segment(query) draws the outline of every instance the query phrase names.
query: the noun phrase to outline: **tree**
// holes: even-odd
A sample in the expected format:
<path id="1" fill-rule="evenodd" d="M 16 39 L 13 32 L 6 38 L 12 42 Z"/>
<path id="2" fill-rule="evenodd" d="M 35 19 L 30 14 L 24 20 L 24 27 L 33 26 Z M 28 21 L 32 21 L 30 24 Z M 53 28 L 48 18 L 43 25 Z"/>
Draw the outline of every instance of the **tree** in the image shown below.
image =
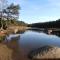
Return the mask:
<path id="1" fill-rule="evenodd" d="M 20 9 L 19 5 L 14 5 L 13 3 L 8 7 L 7 8 L 9 11 L 11 17 L 13 18 L 17 18 L 19 15 L 19 9 Z"/>
<path id="2" fill-rule="evenodd" d="M 19 9 L 20 9 L 19 5 L 14 5 L 12 2 L 12 4 L 8 6 L 4 9 L 2 9 L 1 13 L 2 11 L 1 16 L 1 23 L 3 29 L 3 24 L 2 20 L 5 20 L 6 19 L 7 21 L 6 22 L 6 26 L 8 26 L 11 22 L 13 20 L 17 20 L 19 16 Z M 2 19 L 2 18 L 6 17 L 5 18 L 5 19 Z M 4 15 L 5 13 L 5 16 Z M 4 17 L 3 17 L 3 16 L 4 16 Z"/>
<path id="3" fill-rule="evenodd" d="M 7 7 L 7 12 L 8 16 L 7 20 L 11 21 L 12 20 L 17 20 L 19 16 L 19 9 L 20 9 L 19 5 L 15 5 L 12 3 L 11 5 Z"/>
<path id="4" fill-rule="evenodd" d="M 7 0 L 0 0 L 0 25 L 2 29 L 3 27 L 4 23 L 3 25 L 3 20 L 6 20 L 6 26 L 10 25 L 8 24 L 12 22 L 9 21 L 12 21 L 13 19 L 13 21 L 18 19 L 19 17 L 19 9 L 20 9 L 19 5 L 14 5 L 13 3 L 9 5 L 7 4 Z"/>
<path id="5" fill-rule="evenodd" d="M 3 10 L 6 9 L 7 5 L 7 0 L 0 0 L 0 20 L 1 24 L 0 22 L 1 28 L 2 30 L 3 28 L 3 21 L 2 21 L 4 18 L 4 14 Z"/>

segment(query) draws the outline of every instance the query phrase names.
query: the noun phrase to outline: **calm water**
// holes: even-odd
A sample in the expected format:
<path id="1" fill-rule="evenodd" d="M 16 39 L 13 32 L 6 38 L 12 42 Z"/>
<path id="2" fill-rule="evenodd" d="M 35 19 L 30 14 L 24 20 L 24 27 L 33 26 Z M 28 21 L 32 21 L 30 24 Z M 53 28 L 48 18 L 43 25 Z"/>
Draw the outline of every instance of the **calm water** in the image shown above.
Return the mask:
<path id="1" fill-rule="evenodd" d="M 33 50 L 41 47 L 47 45 L 56 46 L 60 47 L 60 37 L 55 35 L 49 35 L 45 33 L 44 33 L 41 31 L 37 32 L 39 31 L 26 30 L 28 31 L 26 31 L 23 33 L 14 35 L 14 34 L 8 36 L 7 39 L 9 41 L 11 41 L 13 37 L 18 37 L 19 35 L 19 39 L 17 41 L 19 46 L 21 50 L 21 53 L 26 56 L 27 56 L 28 53 Z"/>
<path id="2" fill-rule="evenodd" d="M 40 48 L 42 46 L 49 45 L 56 46 L 60 47 L 60 37 L 59 37 L 55 35 L 49 35 L 42 32 L 32 31 L 33 30 L 28 30 L 24 32 L 25 33 L 19 34 L 19 36 L 20 36 L 18 42 L 19 45 L 21 45 L 19 46 L 23 48 L 32 50 L 33 49 Z M 14 37 L 18 36 L 18 35 L 9 35 L 9 37 L 7 39 L 10 41 L 12 37 Z"/>
<path id="3" fill-rule="evenodd" d="M 29 49 L 33 49 L 40 48 L 42 46 L 49 45 L 56 46 L 60 47 L 60 37 L 59 37 L 55 35 L 49 35 L 42 32 L 33 31 L 31 30 L 32 31 L 29 30 L 27 31 L 26 31 L 22 34 L 20 34 L 20 37 L 19 42 L 20 46 L 22 46 L 24 48 Z"/>

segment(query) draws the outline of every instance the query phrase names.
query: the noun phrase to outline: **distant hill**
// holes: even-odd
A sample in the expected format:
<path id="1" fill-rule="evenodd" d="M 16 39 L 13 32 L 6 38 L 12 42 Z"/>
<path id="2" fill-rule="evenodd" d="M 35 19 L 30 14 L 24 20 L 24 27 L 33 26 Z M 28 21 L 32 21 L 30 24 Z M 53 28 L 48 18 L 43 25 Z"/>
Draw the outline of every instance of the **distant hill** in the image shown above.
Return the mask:
<path id="1" fill-rule="evenodd" d="M 55 21 L 46 22 L 42 23 L 37 23 L 29 24 L 28 26 L 40 28 L 60 28 L 60 19 L 59 19 Z"/>

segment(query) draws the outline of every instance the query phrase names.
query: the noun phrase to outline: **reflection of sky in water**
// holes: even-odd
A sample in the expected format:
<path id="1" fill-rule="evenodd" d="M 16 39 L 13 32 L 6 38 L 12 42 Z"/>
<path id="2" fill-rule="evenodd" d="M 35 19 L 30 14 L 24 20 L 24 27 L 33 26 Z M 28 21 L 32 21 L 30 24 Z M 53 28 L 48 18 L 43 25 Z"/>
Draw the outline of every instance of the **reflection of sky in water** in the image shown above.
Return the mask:
<path id="1" fill-rule="evenodd" d="M 20 36 L 19 40 L 18 41 L 19 45 L 23 48 L 31 49 L 38 48 L 42 46 L 48 45 L 59 46 L 60 48 L 60 38 L 58 36 L 54 35 L 48 35 L 42 32 L 28 31 L 30 30 L 27 31 L 22 34 L 14 34 L 10 35 L 5 39 L 10 41 L 12 38 Z"/>
<path id="2" fill-rule="evenodd" d="M 22 47 L 29 48 L 29 49 L 32 48 L 38 48 L 42 46 L 47 45 L 59 46 L 60 48 L 60 38 L 54 35 L 48 35 L 44 33 L 40 32 L 39 34 L 39 32 L 31 31 L 26 31 L 25 33 L 20 36 L 20 38 L 19 42 Z"/>

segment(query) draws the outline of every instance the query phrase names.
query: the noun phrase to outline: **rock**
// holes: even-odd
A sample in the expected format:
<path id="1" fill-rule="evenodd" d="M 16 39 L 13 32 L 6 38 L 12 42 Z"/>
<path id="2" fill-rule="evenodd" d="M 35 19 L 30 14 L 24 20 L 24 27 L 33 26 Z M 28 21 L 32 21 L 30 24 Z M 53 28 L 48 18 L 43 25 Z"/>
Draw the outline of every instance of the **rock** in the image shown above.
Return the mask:
<path id="1" fill-rule="evenodd" d="M 60 48 L 59 47 L 51 46 L 45 46 L 40 48 L 39 48 L 30 52 L 28 56 L 30 59 L 52 59 L 55 58 L 53 59 L 60 58 Z"/>

